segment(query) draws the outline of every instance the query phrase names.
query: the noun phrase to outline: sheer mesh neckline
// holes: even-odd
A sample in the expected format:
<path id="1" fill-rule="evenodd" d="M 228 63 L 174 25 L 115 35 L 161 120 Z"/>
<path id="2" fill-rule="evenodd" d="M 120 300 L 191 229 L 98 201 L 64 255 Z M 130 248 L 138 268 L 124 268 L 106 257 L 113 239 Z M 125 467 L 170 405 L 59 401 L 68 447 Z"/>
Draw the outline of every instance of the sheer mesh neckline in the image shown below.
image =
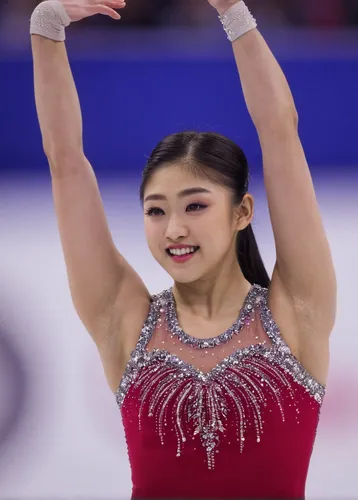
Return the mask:
<path id="1" fill-rule="evenodd" d="M 258 292 L 262 288 L 253 284 L 245 298 L 236 321 L 224 332 L 216 336 L 206 339 L 198 338 L 186 333 L 179 325 L 176 309 L 175 301 L 172 288 L 163 292 L 163 298 L 166 304 L 165 311 L 166 320 L 172 335 L 177 336 L 182 343 L 187 344 L 204 349 L 217 346 L 228 342 L 235 334 L 237 335 L 245 324 L 250 321 L 250 317 L 255 305 L 255 301 Z"/>

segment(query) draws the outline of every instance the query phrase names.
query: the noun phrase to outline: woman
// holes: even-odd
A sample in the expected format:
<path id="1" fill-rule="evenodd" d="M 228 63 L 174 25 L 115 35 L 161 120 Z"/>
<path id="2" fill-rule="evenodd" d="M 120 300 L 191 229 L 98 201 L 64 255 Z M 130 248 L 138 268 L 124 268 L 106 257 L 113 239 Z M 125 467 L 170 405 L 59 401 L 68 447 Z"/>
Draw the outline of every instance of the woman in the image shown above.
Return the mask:
<path id="1" fill-rule="evenodd" d="M 242 0 L 208 0 L 217 10 L 233 49 L 248 109 L 256 127 L 262 147 L 265 183 L 278 260 L 269 281 L 251 229 L 254 201 L 248 190 L 247 162 L 240 148 L 224 137 L 215 134 L 187 132 L 165 138 L 153 152 L 144 171 L 141 196 L 144 207 L 146 237 L 153 256 L 174 280 L 173 288 L 151 297 L 143 282 L 114 246 L 107 224 L 94 173 L 83 152 L 81 116 L 77 94 L 66 55 L 64 26 L 98 12 L 119 19 L 116 10 L 125 6 L 122 0 L 106 1 L 85 6 L 82 0 L 44 2 L 34 12 L 31 25 L 36 100 L 45 151 L 50 165 L 55 205 L 73 301 L 77 312 L 96 343 L 109 384 L 121 409 L 132 470 L 133 498 L 304 498 L 306 478 L 327 378 L 329 355 L 329 337 L 335 321 L 337 282 L 310 175 L 297 130 L 297 114 L 289 87 L 279 66 L 256 27 L 256 23 Z"/>

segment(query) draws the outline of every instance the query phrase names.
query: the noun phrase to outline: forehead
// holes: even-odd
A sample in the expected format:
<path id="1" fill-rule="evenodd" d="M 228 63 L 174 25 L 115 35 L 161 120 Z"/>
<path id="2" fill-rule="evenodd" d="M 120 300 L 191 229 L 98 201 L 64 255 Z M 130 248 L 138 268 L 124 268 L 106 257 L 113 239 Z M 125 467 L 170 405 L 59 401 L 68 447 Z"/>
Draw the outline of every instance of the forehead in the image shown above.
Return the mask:
<path id="1" fill-rule="evenodd" d="M 167 197 L 174 197 L 181 191 L 199 186 L 216 193 L 225 191 L 223 187 L 211 181 L 203 175 L 197 174 L 184 166 L 169 166 L 158 169 L 152 176 L 146 187 L 145 193 L 145 197 L 154 194 L 161 194 Z"/>

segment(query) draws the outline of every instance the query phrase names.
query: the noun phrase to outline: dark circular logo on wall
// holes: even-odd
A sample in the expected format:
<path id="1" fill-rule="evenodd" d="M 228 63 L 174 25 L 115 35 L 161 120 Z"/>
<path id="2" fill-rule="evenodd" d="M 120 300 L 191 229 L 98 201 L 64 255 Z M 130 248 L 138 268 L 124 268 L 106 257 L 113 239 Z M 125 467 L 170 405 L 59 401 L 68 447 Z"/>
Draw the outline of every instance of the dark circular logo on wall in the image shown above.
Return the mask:
<path id="1" fill-rule="evenodd" d="M 9 465 L 8 460 L 9 454 L 13 452 L 13 446 L 22 429 L 22 424 L 26 419 L 28 403 L 29 403 L 29 382 L 25 368 L 26 364 L 22 353 L 16 345 L 14 338 L 18 333 L 12 328 L 0 324 L 0 471 L 6 474 L 4 464 Z"/>

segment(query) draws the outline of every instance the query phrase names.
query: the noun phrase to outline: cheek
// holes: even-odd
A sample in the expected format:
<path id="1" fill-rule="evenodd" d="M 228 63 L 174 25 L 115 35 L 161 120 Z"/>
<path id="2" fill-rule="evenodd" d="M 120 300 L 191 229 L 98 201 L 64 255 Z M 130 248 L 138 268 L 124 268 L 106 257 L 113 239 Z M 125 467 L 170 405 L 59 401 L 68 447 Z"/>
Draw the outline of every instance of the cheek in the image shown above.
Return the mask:
<path id="1" fill-rule="evenodd" d="M 210 224 L 205 231 L 205 236 L 202 232 L 202 237 L 205 242 L 205 248 L 210 248 L 210 252 L 212 256 L 216 258 L 221 256 L 227 252 L 236 236 L 236 232 L 229 220 L 222 218 L 217 218 L 217 220 L 212 220 Z"/>
<path id="2" fill-rule="evenodd" d="M 219 244 L 225 243 L 225 239 L 228 238 L 230 239 L 230 236 L 233 231 L 233 226 L 232 222 L 226 213 L 224 213 L 220 212 L 214 213 L 209 217 L 204 220 L 200 221 L 197 227 L 198 232 L 204 233 L 210 238 L 216 241 L 220 238 L 220 240 L 224 239 L 224 241 L 220 241 Z"/>
<path id="3" fill-rule="evenodd" d="M 154 253 L 159 250 L 158 249 L 159 244 L 160 246 L 161 236 L 161 225 L 152 221 L 146 219 L 144 223 L 144 227 L 146 239 L 149 247 L 152 253 Z"/>

